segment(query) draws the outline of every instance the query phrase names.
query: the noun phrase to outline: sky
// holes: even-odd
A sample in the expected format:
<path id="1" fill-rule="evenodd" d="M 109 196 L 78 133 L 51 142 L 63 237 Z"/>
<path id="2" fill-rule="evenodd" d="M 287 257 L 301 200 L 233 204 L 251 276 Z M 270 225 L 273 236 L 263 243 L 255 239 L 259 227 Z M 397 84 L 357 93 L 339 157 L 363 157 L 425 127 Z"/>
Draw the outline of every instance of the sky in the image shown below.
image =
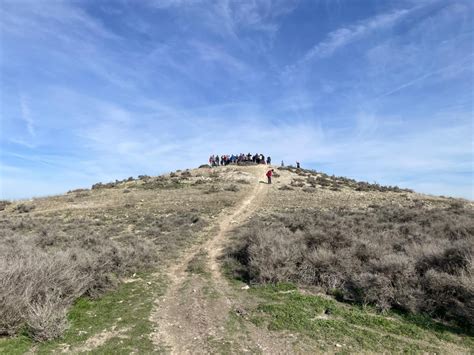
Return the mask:
<path id="1" fill-rule="evenodd" d="M 179 169 L 193 168 L 206 163 L 210 154 L 261 152 L 272 157 L 274 163 L 294 164 L 299 160 L 303 167 L 366 181 L 411 188 L 418 192 L 474 199 L 473 173 L 474 161 L 473 135 L 474 69 L 474 2 L 470 0 L 314 0 L 310 1 L 276 0 L 86 0 L 82 1 L 24 0 L 0 0 L 0 199 L 17 199 L 63 193 L 68 190 L 143 174 L 154 175 Z"/>

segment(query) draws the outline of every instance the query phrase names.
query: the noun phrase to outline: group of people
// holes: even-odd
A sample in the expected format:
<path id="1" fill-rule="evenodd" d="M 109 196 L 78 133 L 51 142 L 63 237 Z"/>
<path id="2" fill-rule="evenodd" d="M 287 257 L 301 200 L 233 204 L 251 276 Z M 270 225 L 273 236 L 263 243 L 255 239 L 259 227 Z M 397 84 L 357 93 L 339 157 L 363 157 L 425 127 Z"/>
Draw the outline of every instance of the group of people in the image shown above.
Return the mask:
<path id="1" fill-rule="evenodd" d="M 271 156 L 266 157 L 262 154 L 257 153 L 253 155 L 251 153 L 245 154 L 241 153 L 241 154 L 224 155 L 218 156 L 220 155 L 211 155 L 209 159 L 209 164 L 212 166 L 223 166 L 231 164 L 253 163 L 256 164 L 266 164 L 271 165 Z"/>

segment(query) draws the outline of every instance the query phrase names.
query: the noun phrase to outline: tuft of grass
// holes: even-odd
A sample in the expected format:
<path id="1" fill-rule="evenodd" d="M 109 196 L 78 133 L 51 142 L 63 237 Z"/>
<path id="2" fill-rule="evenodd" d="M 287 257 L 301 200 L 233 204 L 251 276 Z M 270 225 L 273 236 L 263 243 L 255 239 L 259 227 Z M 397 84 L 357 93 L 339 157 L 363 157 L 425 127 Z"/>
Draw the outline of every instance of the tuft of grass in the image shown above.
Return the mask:
<path id="1" fill-rule="evenodd" d="M 191 259 L 187 266 L 186 271 L 195 274 L 205 275 L 209 275 L 209 272 L 206 267 L 207 252 L 201 250 Z"/>

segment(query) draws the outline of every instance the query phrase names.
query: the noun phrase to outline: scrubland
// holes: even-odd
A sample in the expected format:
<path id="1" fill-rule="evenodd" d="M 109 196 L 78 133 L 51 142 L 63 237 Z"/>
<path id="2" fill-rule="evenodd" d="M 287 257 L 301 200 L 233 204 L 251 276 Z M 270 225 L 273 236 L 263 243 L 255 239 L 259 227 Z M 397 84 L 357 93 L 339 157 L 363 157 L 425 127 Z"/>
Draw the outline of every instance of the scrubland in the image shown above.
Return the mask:
<path id="1" fill-rule="evenodd" d="M 383 187 L 377 184 L 359 183 L 314 172 L 289 168 L 280 170 L 291 182 L 272 192 L 265 207 L 245 225 L 235 231 L 234 242 L 228 251 L 236 276 L 250 283 L 269 283 L 288 282 L 315 287 L 320 291 L 352 304 L 371 305 L 382 311 L 391 309 L 412 314 L 426 314 L 436 319 L 454 322 L 467 329 L 472 329 L 474 317 L 474 280 L 473 276 L 474 230 L 474 211 L 472 203 L 461 200 L 424 196 L 394 187 Z"/>
<path id="2" fill-rule="evenodd" d="M 233 204 L 239 194 L 238 185 L 220 181 L 217 175 L 204 170 L 192 176 L 189 171 L 172 173 L 168 175 L 156 177 L 141 176 L 111 183 L 97 183 L 90 189 L 73 190 L 64 195 L 10 203 L 6 201 L 1 203 L 0 220 L 0 335 L 11 335 L 25 333 L 34 340 L 43 341 L 61 336 L 68 327 L 67 312 L 78 298 L 83 297 L 95 299 L 112 290 L 133 274 L 163 268 L 188 245 L 196 242 L 200 233 L 219 212 L 222 208 Z"/>
<path id="3" fill-rule="evenodd" d="M 265 185 L 265 167 L 223 167 L 211 169 L 205 166 L 199 169 L 175 172 L 157 177 L 143 176 L 93 185 L 91 189 L 78 189 L 59 196 L 14 202 L 0 201 L 0 335 L 0 352 L 13 353 L 56 351 L 146 353 L 173 350 L 162 339 L 174 340 L 179 349 L 212 349 L 216 352 L 328 352 L 350 351 L 443 352 L 470 353 L 474 347 L 473 333 L 474 305 L 473 257 L 474 247 L 474 205 L 471 201 L 418 194 L 408 189 L 363 182 L 292 167 L 276 169 L 273 185 Z M 162 318 L 174 322 L 163 327 Z M 196 332 L 204 338 L 194 339 Z"/>

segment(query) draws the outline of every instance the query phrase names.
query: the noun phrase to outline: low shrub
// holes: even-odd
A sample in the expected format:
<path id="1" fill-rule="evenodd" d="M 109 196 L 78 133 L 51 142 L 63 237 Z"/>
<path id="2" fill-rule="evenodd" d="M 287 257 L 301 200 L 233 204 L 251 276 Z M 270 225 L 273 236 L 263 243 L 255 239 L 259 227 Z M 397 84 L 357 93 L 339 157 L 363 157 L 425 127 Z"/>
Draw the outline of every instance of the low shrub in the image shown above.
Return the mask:
<path id="1" fill-rule="evenodd" d="M 93 230 L 98 227 L 89 221 L 81 219 L 71 219 L 69 223 L 59 220 L 25 216 L 11 215 L 0 220 L 0 335 L 13 335 L 24 330 L 34 339 L 40 341 L 51 339 L 60 336 L 67 327 L 66 313 L 76 298 L 83 296 L 98 297 L 118 284 L 118 277 L 147 269 L 155 265 L 157 259 L 156 248 L 151 240 L 137 237 L 116 239 L 109 238 Z M 110 235 L 114 225 L 108 225 L 109 231 L 103 231 Z"/>
<path id="2" fill-rule="evenodd" d="M 80 188 L 78 189 L 70 190 L 66 193 L 68 194 L 77 193 L 75 194 L 80 193 L 89 192 L 89 189 Z"/>
<path id="3" fill-rule="evenodd" d="M 11 202 L 7 200 L 0 200 L 0 211 L 1 211 L 5 210 L 7 206 L 11 205 Z"/>
<path id="4" fill-rule="evenodd" d="M 246 185 L 250 184 L 250 181 L 245 179 L 238 179 L 237 181 L 236 179 L 236 183 L 241 184 L 248 184 Z"/>
<path id="5" fill-rule="evenodd" d="M 35 207 L 34 205 L 28 204 L 24 204 L 22 203 L 16 206 L 15 206 L 14 210 L 19 213 L 27 213 L 32 211 Z"/>
<path id="6" fill-rule="evenodd" d="M 227 186 L 223 189 L 226 191 L 234 192 L 238 192 L 240 190 L 238 186 L 234 184 L 232 184 Z"/>
<path id="7" fill-rule="evenodd" d="M 210 187 L 205 190 L 204 191 L 205 194 L 209 194 L 221 192 L 223 190 L 219 188 L 219 187 L 215 185 L 211 185 Z"/>

